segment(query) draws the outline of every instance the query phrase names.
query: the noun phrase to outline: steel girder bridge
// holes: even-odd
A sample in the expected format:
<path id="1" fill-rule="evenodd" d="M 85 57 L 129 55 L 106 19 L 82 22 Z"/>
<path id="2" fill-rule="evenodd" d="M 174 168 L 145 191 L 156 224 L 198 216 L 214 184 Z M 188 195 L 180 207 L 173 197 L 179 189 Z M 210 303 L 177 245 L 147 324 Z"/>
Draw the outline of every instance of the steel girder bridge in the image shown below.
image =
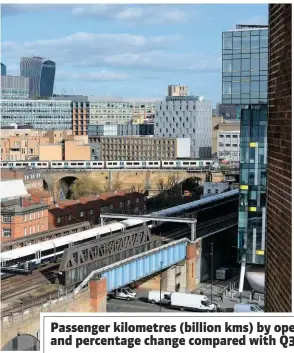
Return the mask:
<path id="1" fill-rule="evenodd" d="M 148 227 L 143 225 L 143 227 L 137 228 L 102 238 L 83 245 L 69 248 L 64 251 L 59 268 L 60 283 L 67 287 L 83 281 L 88 274 L 97 269 L 128 258 L 140 253 L 145 252 L 161 245 L 159 240 L 154 241 Z"/>

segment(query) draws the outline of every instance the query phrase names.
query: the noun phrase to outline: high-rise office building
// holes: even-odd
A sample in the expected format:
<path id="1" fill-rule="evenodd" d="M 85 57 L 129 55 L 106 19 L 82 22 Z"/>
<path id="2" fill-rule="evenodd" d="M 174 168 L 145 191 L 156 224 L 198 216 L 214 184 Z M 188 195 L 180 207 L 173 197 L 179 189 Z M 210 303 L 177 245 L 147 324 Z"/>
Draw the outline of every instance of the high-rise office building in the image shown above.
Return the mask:
<path id="1" fill-rule="evenodd" d="M 6 65 L 5 66 L 2 62 L 1 65 L 1 76 L 6 76 L 7 72 Z"/>
<path id="2" fill-rule="evenodd" d="M 269 4 L 269 103 L 268 126 L 268 174 L 267 197 L 267 230 L 266 253 L 265 282 L 265 311 L 272 312 L 292 312 L 292 264 L 292 228 L 291 224 L 292 218 L 292 138 L 292 44 L 292 4 Z"/>
<path id="3" fill-rule="evenodd" d="M 50 60 L 45 59 L 41 57 L 22 57 L 20 64 L 20 70 L 21 76 L 29 77 L 30 81 L 30 98 L 43 97 L 52 97 L 53 93 L 54 82 L 55 76 L 56 66 L 54 62 Z"/>
<path id="4" fill-rule="evenodd" d="M 268 26 L 252 26 L 238 25 L 235 30 L 225 31 L 222 36 L 223 41 L 222 58 L 222 104 L 235 104 L 240 115 L 240 188 L 238 234 L 239 259 L 242 263 L 240 289 L 242 293 L 246 264 L 264 264 L 264 258 L 266 234 L 266 191 L 267 149 L 267 93 L 268 71 Z M 251 285 L 258 291 L 263 291 L 263 284 L 254 276 L 250 278 L 247 276 Z"/>

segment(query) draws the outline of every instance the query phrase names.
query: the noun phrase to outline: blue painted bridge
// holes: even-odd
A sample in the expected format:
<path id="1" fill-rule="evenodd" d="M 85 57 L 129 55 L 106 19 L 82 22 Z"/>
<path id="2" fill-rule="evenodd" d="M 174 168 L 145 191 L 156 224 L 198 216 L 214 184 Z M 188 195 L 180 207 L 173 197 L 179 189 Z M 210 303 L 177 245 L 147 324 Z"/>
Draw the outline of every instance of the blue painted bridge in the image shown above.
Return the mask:
<path id="1" fill-rule="evenodd" d="M 177 241 L 172 242 L 151 250 L 142 253 L 110 265 L 91 272 L 81 284 L 76 288 L 75 293 L 76 295 L 93 277 L 98 276 L 101 278 L 106 278 L 108 292 L 127 285 L 131 283 L 142 279 L 178 263 L 186 259 L 186 250 L 187 246 L 190 241 L 186 238 L 184 238 Z"/>

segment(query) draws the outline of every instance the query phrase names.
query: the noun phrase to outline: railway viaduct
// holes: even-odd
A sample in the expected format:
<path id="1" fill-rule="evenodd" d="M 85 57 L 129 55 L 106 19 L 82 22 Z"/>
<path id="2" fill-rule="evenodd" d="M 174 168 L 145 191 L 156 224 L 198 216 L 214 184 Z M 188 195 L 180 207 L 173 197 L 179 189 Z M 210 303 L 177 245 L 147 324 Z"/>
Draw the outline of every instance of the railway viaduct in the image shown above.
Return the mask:
<path id="1" fill-rule="evenodd" d="M 148 190 L 154 193 L 158 193 L 158 183 L 161 179 L 164 183 L 168 182 L 169 177 L 171 177 L 178 182 L 182 182 L 187 179 L 193 177 L 198 177 L 204 182 L 206 173 L 192 172 L 188 172 L 184 170 L 136 170 L 108 170 L 82 171 L 78 170 L 66 171 L 63 170 L 59 171 L 56 170 L 52 171 L 43 171 L 44 187 L 53 192 L 54 192 L 58 186 L 59 182 L 65 196 L 67 195 L 71 185 L 77 179 L 88 176 L 100 184 L 103 189 L 108 190 L 113 190 L 117 188 L 124 190 L 135 188 L 135 191 L 143 191 Z M 221 181 L 223 174 L 217 173 L 213 176 L 213 181 Z"/>

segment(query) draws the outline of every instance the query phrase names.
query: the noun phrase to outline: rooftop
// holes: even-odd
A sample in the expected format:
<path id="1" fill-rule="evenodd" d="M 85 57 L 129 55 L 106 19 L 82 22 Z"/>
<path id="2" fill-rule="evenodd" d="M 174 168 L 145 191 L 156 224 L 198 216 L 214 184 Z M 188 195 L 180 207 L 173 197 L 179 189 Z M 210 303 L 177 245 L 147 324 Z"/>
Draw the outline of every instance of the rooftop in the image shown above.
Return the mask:
<path id="1" fill-rule="evenodd" d="M 0 194 L 1 200 L 5 200 L 22 197 L 24 196 L 28 196 L 28 193 L 23 181 L 24 180 L 15 179 L 17 180 L 10 180 L 0 181 Z"/>

